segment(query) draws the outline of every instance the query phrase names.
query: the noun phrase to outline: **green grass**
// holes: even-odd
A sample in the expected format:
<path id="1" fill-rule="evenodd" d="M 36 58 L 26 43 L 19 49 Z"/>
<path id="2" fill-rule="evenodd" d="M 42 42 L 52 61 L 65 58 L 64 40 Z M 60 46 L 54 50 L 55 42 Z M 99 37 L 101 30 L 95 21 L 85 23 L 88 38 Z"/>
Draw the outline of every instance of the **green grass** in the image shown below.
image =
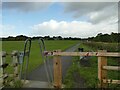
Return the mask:
<path id="1" fill-rule="evenodd" d="M 75 70 L 76 69 L 78 69 L 73 67 L 75 66 L 72 65 L 67 72 L 67 73 L 63 82 L 65 86 L 65 88 L 73 88 L 75 83 L 74 82 L 73 74 Z"/>
<path id="2" fill-rule="evenodd" d="M 41 58 L 40 49 L 38 42 L 39 41 L 32 41 L 31 51 L 30 55 L 29 66 L 29 72 L 30 72 L 42 64 L 43 62 Z M 63 51 L 71 47 L 79 42 L 80 41 L 65 40 L 54 40 L 56 41 L 52 40 L 47 40 L 45 41 L 46 49 L 51 51 L 60 49 L 61 50 Z M 7 51 L 5 52 L 10 53 L 14 50 L 23 51 L 24 45 L 24 41 L 3 41 L 2 44 L 2 51 Z M 6 67 L 8 68 L 4 71 L 8 73 L 13 73 L 14 69 L 11 67 Z M 12 59 L 11 56 L 7 56 L 6 58 L 6 62 L 9 63 L 13 64 L 12 63 Z M 22 85 L 18 80 L 13 87 L 21 87 Z M 12 78 L 8 78 L 8 80 L 14 79 Z M 8 86 L 9 88 L 9 85 Z"/>
<path id="3" fill-rule="evenodd" d="M 38 42 L 39 41 L 32 41 L 31 51 L 30 56 L 29 67 L 29 71 L 31 71 L 41 64 L 42 64 L 43 61 L 41 59 L 40 48 Z M 54 40 L 56 41 L 52 40 L 46 40 L 45 42 L 47 50 L 52 50 L 50 51 L 59 49 L 63 51 L 64 50 L 72 46 L 77 43 L 79 42 L 77 41 L 63 40 Z M 24 45 L 24 41 L 3 41 L 2 44 L 2 51 L 7 51 L 5 52 L 10 53 L 14 50 L 23 51 Z M 7 59 L 11 61 L 11 59 L 10 58 L 12 57 L 8 57 Z"/>
<path id="4" fill-rule="evenodd" d="M 97 88 L 98 82 L 99 82 L 98 77 L 98 67 L 97 69 L 98 65 L 98 62 L 97 57 L 91 57 L 90 61 L 91 65 L 91 67 L 84 67 L 76 62 L 78 61 L 78 57 L 72 57 L 74 58 L 73 62 L 74 64 L 72 65 L 68 71 L 68 73 L 67 73 L 65 81 L 66 87 L 71 87 L 71 89 L 74 85 L 74 79 L 71 77 L 73 77 L 73 73 L 77 70 L 78 73 L 79 71 L 79 75 L 85 79 L 86 83 L 85 82 L 85 87 L 90 88 Z M 84 48 L 84 51 L 97 51 L 101 48 L 97 48 L 97 46 L 93 47 L 95 46 L 91 46 L 91 45 L 95 45 L 95 41 L 94 44 L 90 44 L 83 42 L 85 43 L 81 43 L 80 46 L 82 48 Z M 108 78 L 111 79 L 118 79 L 118 72 L 116 71 L 108 71 Z M 108 58 L 108 65 L 118 65 L 118 58 Z M 102 46 L 102 49 L 106 49 L 106 47 L 108 48 L 106 45 L 108 45 L 110 44 L 106 43 L 105 44 L 106 44 L 104 47 L 104 43 L 103 45 L 102 42 L 100 45 L 100 42 L 98 47 Z M 120 86 L 118 85 L 109 84 L 109 87 L 112 88 L 117 88 L 117 87 L 119 88 Z M 110 48 L 108 49 L 111 51 L 117 51 L 116 49 Z M 113 44 L 111 43 L 110 45 L 113 45 L 114 48 L 116 45 L 117 44 Z M 72 86 L 70 83 L 68 82 L 72 82 Z"/>
<path id="5" fill-rule="evenodd" d="M 96 57 L 92 57 L 92 59 L 91 64 L 92 62 L 92 67 L 83 67 L 80 65 L 78 61 L 79 61 L 79 57 L 73 57 L 73 65 L 69 68 L 68 72 L 64 81 L 64 83 L 66 86 L 66 88 L 73 88 L 75 84 L 73 77 L 73 73 L 75 72 L 79 72 L 79 75 L 83 77 L 84 80 L 85 78 L 86 84 L 85 82 L 85 87 L 89 87 L 89 88 L 93 87 L 92 88 L 96 87 L 97 81 L 97 70 L 96 65 L 97 67 L 97 61 L 96 63 L 97 59 Z M 92 50 L 88 47 L 82 44 L 80 44 L 80 47 L 84 48 L 84 51 L 90 51 Z M 69 83 L 70 82 L 72 83 Z"/>
<path id="6" fill-rule="evenodd" d="M 109 51 L 110 51 L 113 52 L 111 51 L 118 52 L 119 50 L 119 49 L 118 45 L 119 47 L 118 43 L 112 43 L 98 42 L 83 42 L 83 44 L 84 44 L 95 50 L 99 50 L 103 49 Z"/>
<path id="7" fill-rule="evenodd" d="M 84 76 L 84 78 L 86 79 L 86 85 L 87 87 L 97 87 L 97 84 L 96 83 L 98 83 L 97 75 L 98 76 L 98 68 L 97 68 L 98 67 L 97 57 L 91 57 L 91 60 L 90 59 L 91 67 L 87 68 L 86 67 L 80 67 L 79 71 L 80 75 Z M 108 79 L 118 79 L 118 72 L 117 71 L 108 71 Z M 108 58 L 108 60 L 107 60 L 108 63 L 107 64 L 111 66 L 111 65 L 113 66 L 115 65 L 118 66 L 117 58 Z M 93 46 L 92 48 L 89 45 L 87 45 L 85 43 L 81 45 L 80 47 L 83 47 L 85 49 L 85 51 L 90 51 L 91 49 L 93 49 L 94 51 L 98 51 L 97 47 L 96 48 Z M 116 46 L 116 44 L 113 44 L 113 48 L 110 49 L 110 48 L 109 49 L 110 51 L 118 51 L 116 49 L 113 49 Z M 109 84 L 110 89 L 112 87 L 113 89 L 114 87 L 120 87 L 118 85 L 112 85 L 112 84 Z M 99 43 L 99 46 L 102 46 L 103 45 L 104 46 L 104 48 L 101 49 L 106 49 L 107 46 L 104 46 L 104 43 L 103 44 L 102 43 L 101 44 Z M 109 43 L 105 43 L 105 45 L 108 45 L 109 46 L 109 45 L 112 45 L 112 43 L 109 44 Z M 95 48 L 93 49 L 93 47 Z"/>

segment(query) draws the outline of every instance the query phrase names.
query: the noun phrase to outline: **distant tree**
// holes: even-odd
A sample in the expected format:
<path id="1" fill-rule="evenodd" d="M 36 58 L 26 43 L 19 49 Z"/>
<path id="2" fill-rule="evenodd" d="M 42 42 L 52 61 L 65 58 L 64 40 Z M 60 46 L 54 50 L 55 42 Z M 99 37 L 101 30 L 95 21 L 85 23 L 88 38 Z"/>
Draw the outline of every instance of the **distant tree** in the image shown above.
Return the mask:
<path id="1" fill-rule="evenodd" d="M 42 38 L 46 39 L 44 40 L 50 40 L 50 36 L 46 36 Z"/>
<path id="2" fill-rule="evenodd" d="M 15 41 L 15 37 L 11 36 L 10 35 L 7 39 L 9 40 L 7 41 Z"/>
<path id="3" fill-rule="evenodd" d="M 104 34 L 100 33 L 95 37 L 90 39 L 89 37 L 88 40 L 98 41 L 103 42 L 119 42 L 120 38 L 120 33 L 113 33 L 113 32 L 109 35 L 110 34 Z"/>
<path id="4" fill-rule="evenodd" d="M 112 42 L 119 42 L 120 38 L 120 33 L 113 33 L 112 31 L 111 36 Z"/>
<path id="5" fill-rule="evenodd" d="M 94 39 L 94 37 L 88 37 L 88 41 L 89 39 L 90 41 Z"/>
<path id="6" fill-rule="evenodd" d="M 60 36 L 56 37 L 59 39 L 57 40 L 61 40 L 64 39 Z"/>
<path id="7" fill-rule="evenodd" d="M 29 37 L 22 35 L 18 35 L 20 36 L 16 36 L 15 39 L 17 41 L 24 41 Z"/>
<path id="8" fill-rule="evenodd" d="M 38 37 L 32 37 L 32 40 L 38 40 L 40 38 L 44 38 L 40 36 L 36 36 Z"/>

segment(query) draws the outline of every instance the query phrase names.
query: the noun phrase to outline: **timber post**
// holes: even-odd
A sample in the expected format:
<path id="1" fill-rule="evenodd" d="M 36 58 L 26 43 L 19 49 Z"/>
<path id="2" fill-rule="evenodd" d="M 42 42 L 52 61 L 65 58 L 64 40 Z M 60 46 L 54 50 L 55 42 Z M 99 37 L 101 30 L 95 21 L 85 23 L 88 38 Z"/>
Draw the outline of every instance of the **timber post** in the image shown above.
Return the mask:
<path id="1" fill-rule="evenodd" d="M 57 88 L 61 88 L 62 86 L 62 74 L 61 61 L 61 56 L 54 56 L 53 62 L 54 62 L 53 68 L 54 70 L 54 87 Z M 62 52 L 59 50 L 55 51 L 58 52 Z"/>
<path id="2" fill-rule="evenodd" d="M 0 88 L 1 90 L 4 86 L 5 81 L 4 78 L 4 66 L 6 62 L 6 52 L 1 52 L 0 55 L 1 59 L 0 64 Z"/>
<path id="3" fill-rule="evenodd" d="M 100 88 L 106 88 L 107 87 L 107 83 L 103 83 L 103 79 L 107 79 L 107 70 L 103 69 L 103 66 L 107 66 L 107 57 L 99 56 L 98 59 L 98 77 L 99 81 L 98 86 Z M 104 50 L 99 50 L 98 53 L 100 52 L 100 53 L 104 54 L 108 51 Z"/>
<path id="4" fill-rule="evenodd" d="M 14 75 L 15 79 L 14 77 L 15 82 L 17 80 L 19 80 L 19 71 L 18 58 L 18 51 L 13 51 L 12 53 L 13 63 L 14 71 Z"/>

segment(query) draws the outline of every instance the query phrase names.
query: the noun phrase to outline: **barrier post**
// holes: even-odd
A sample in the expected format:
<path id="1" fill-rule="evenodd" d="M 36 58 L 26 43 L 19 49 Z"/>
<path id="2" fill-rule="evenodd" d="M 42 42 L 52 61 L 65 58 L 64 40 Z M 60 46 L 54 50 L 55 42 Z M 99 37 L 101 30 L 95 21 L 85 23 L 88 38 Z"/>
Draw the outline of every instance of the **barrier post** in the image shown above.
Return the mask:
<path id="1" fill-rule="evenodd" d="M 54 56 L 54 60 L 53 58 L 54 62 L 53 60 L 54 64 L 53 66 L 55 67 L 53 67 L 54 71 L 54 87 L 57 88 L 61 88 L 62 84 L 62 75 L 61 62 L 61 56 Z M 57 51 L 60 52 L 60 51 L 61 50 Z"/>
<path id="2" fill-rule="evenodd" d="M 14 71 L 14 75 L 15 79 L 14 77 L 15 82 L 17 80 L 19 80 L 19 76 L 17 75 L 19 75 L 19 71 L 18 60 L 18 51 L 13 51 L 12 53 L 13 63 Z"/>
<path id="3" fill-rule="evenodd" d="M 99 56 L 98 59 L 98 77 L 99 81 L 98 86 L 100 88 L 106 88 L 107 86 L 107 82 L 106 85 L 104 82 L 103 84 L 103 79 L 107 79 L 107 70 L 102 69 L 103 66 L 107 66 L 107 57 L 105 57 Z M 100 52 L 100 53 L 104 54 L 108 51 L 104 50 L 99 50 L 98 53 Z"/>
<path id="4" fill-rule="evenodd" d="M 1 56 L 0 60 L 1 58 L 0 63 L 0 89 L 2 89 L 3 85 L 3 81 L 4 83 L 3 78 L 3 67 L 2 69 L 3 62 L 2 57 L 2 53 L 0 53 L 0 58 Z"/>
<path id="5" fill-rule="evenodd" d="M 6 62 L 6 52 L 1 52 L 0 55 L 1 58 L 0 63 L 0 88 L 1 90 L 4 86 L 5 81 L 4 78 L 4 66 Z"/>

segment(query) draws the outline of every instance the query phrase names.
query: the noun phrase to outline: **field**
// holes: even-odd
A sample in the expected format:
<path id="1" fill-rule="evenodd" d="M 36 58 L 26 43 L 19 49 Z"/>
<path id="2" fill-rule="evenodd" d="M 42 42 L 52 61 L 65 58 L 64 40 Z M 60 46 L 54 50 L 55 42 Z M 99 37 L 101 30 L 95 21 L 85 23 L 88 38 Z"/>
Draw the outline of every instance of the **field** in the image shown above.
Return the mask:
<path id="1" fill-rule="evenodd" d="M 98 71 L 97 66 L 98 62 L 97 61 L 97 57 L 91 57 L 90 60 L 90 67 L 85 67 L 81 65 L 79 61 L 79 57 L 73 57 L 73 65 L 69 68 L 68 72 L 64 81 L 64 85 L 65 84 L 67 88 L 71 88 L 75 86 L 76 82 L 75 81 L 74 73 L 78 73 L 79 74 L 78 79 L 80 75 L 81 78 L 84 79 L 84 86 L 89 88 L 93 88 L 97 87 L 97 83 L 99 82 L 97 78 L 97 73 Z M 111 43 L 95 42 L 81 42 L 79 47 L 82 48 L 80 47 L 84 48 L 84 51 L 96 51 L 102 49 L 109 51 L 115 52 L 119 52 L 118 48 L 118 44 L 116 43 Z M 42 58 L 41 60 L 40 50 L 39 46 L 38 41 L 32 41 L 32 44 L 30 56 L 29 68 L 29 72 L 33 70 L 41 64 L 43 63 Z M 56 41 L 50 40 L 46 40 L 45 42 L 47 50 L 56 50 L 61 49 L 63 51 L 68 48 L 74 45 L 80 41 L 64 40 L 54 40 Z M 16 50 L 23 51 L 24 43 L 23 41 L 3 41 L 2 46 L 3 51 L 7 51 L 5 52 L 10 53 L 14 50 Z M 118 65 L 118 58 L 108 58 L 108 65 Z M 109 70 L 108 77 L 109 78 L 114 79 L 118 79 L 118 72 L 110 71 Z M 113 85 L 109 84 L 109 87 L 120 87 L 120 86 L 117 85 Z M 7 59 L 10 63 L 11 61 L 11 57 L 8 57 Z M 78 81 L 77 83 L 79 83 Z"/>
<path id="2" fill-rule="evenodd" d="M 40 48 L 38 42 L 39 41 L 32 41 L 31 50 L 30 56 L 29 67 L 29 71 L 31 71 L 37 67 L 41 64 L 42 64 L 43 61 L 41 59 Z M 61 49 L 62 51 L 70 47 L 79 42 L 80 41 L 76 41 L 64 40 L 66 41 L 62 40 L 54 40 L 56 41 L 52 40 L 47 40 L 45 41 L 46 49 L 49 50 L 54 50 Z M 7 51 L 5 52 L 10 53 L 14 50 L 23 51 L 24 45 L 24 41 L 3 41 L 2 44 L 2 51 Z M 11 60 L 9 56 L 8 58 L 9 62 Z"/>

